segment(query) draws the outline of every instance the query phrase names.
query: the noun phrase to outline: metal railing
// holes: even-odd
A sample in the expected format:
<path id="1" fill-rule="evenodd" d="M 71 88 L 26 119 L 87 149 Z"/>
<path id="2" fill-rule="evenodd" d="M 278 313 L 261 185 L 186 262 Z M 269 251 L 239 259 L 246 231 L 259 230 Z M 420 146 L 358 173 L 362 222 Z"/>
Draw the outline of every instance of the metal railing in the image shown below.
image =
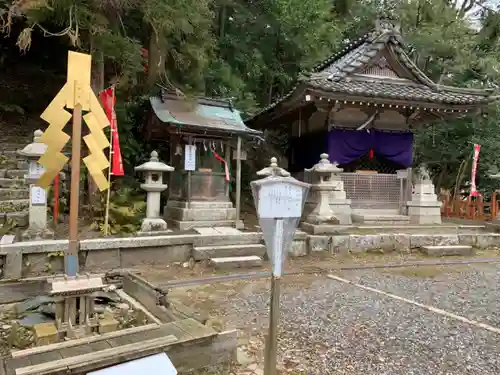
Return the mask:
<path id="1" fill-rule="evenodd" d="M 366 208 L 389 209 L 400 209 L 406 204 L 407 196 L 407 179 L 398 178 L 397 174 L 365 173 L 351 173 L 345 172 L 340 174 L 341 178 L 344 183 L 344 188 L 347 198 L 351 200 L 351 204 L 352 208 Z"/>

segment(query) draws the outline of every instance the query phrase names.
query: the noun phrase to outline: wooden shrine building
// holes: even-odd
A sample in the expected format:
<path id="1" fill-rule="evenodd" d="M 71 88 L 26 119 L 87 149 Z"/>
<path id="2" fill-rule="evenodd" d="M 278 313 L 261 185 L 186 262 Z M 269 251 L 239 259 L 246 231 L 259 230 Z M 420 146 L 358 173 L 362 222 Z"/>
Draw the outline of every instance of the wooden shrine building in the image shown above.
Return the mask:
<path id="1" fill-rule="evenodd" d="M 247 121 L 247 125 L 255 129 L 267 129 L 280 126 L 288 129 L 291 140 L 289 150 L 289 169 L 297 178 L 309 179 L 304 174 L 304 168 L 309 168 L 319 161 L 320 152 L 327 152 L 331 162 L 336 162 L 344 169 L 341 175 L 348 198 L 352 200 L 352 209 L 384 208 L 402 211 L 411 191 L 411 168 L 413 164 L 413 129 L 442 120 L 456 118 L 477 113 L 480 109 L 496 99 L 491 90 L 471 89 L 446 86 L 435 83 L 415 65 L 405 51 L 405 44 L 397 24 L 388 20 L 377 20 L 372 31 L 351 42 L 341 51 L 317 65 L 310 74 L 302 76 L 290 92 Z"/>
<path id="2" fill-rule="evenodd" d="M 239 111 L 227 100 L 200 98 L 186 98 L 170 93 L 162 92 L 161 96 L 149 98 L 153 114 L 145 129 L 146 138 L 150 141 L 168 141 L 169 149 L 168 163 L 176 169 L 170 173 L 170 181 L 168 191 L 168 201 L 164 210 L 165 219 L 176 228 L 183 230 L 199 227 L 228 226 L 240 227 L 241 167 L 242 141 L 249 138 L 260 137 L 262 133 L 246 127 Z M 232 180 L 236 190 L 234 207 L 230 199 L 230 190 Z M 231 168 L 232 160 L 235 160 L 235 168 Z"/>

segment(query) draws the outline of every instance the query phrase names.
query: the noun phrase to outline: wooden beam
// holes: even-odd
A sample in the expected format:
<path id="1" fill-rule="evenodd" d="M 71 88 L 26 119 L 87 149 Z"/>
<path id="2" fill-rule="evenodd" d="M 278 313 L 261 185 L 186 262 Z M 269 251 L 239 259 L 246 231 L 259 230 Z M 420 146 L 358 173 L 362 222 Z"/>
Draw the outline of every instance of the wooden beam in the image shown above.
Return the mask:
<path id="1" fill-rule="evenodd" d="M 237 143 L 236 168 L 236 224 L 237 226 L 240 219 L 241 199 L 241 138 L 239 135 L 237 139 Z"/>
<path id="2" fill-rule="evenodd" d="M 54 373 L 63 373 L 70 372 L 93 365 L 97 366 L 101 366 L 105 363 L 111 365 L 121 360 L 121 357 L 125 356 L 130 360 L 139 358 L 156 353 L 163 352 L 166 347 L 178 341 L 174 335 L 159 338 L 125 345 L 114 348 L 105 349 L 94 353 L 85 354 L 41 364 L 20 368 L 15 370 L 16 375 L 46 375 Z"/>
<path id="3" fill-rule="evenodd" d="M 162 326 L 155 324 L 148 324 L 150 325 L 139 326 L 107 333 L 102 335 L 86 337 L 52 344 L 22 350 L 12 351 L 11 355 L 13 359 L 23 358 L 29 356 L 68 348 L 92 343 L 104 340 L 116 338 L 140 332 L 145 332 L 156 329 Z"/>

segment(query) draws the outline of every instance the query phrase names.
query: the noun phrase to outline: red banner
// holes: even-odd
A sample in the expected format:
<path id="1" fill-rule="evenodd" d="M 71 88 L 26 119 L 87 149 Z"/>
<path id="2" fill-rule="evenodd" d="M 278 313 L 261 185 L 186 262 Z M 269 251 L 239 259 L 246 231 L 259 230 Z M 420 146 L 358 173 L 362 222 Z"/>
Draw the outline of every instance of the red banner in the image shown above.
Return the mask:
<path id="1" fill-rule="evenodd" d="M 471 176 L 471 181 L 470 196 L 474 196 L 475 197 L 480 195 L 477 190 L 476 185 L 476 180 L 477 168 L 480 150 L 481 146 L 477 144 L 474 144 L 474 149 L 473 160 Z"/>
<path id="2" fill-rule="evenodd" d="M 111 158 L 111 174 L 117 176 L 123 176 L 124 172 L 122 158 L 120 148 L 119 139 L 115 109 L 116 99 L 114 89 L 114 87 L 111 87 L 106 90 L 100 93 L 101 100 L 102 102 L 108 118 L 110 122 L 111 134 L 112 153 Z"/>

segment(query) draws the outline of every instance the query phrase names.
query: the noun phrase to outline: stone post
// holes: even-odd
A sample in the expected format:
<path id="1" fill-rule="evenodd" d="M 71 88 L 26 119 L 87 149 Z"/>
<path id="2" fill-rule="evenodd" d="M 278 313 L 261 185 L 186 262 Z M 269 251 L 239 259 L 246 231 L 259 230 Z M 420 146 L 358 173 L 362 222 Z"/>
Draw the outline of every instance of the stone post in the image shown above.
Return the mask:
<path id="1" fill-rule="evenodd" d="M 44 173 L 44 167 L 38 164 L 38 159 L 45 153 L 47 146 L 39 141 L 43 133 L 41 130 L 35 130 L 33 142 L 21 150 L 18 150 L 18 154 L 25 157 L 29 164 L 29 171 L 25 178 L 30 185 L 29 192 L 29 227 L 22 235 L 22 239 L 27 240 L 44 239 L 53 237 L 53 232 L 47 228 L 47 190 L 35 185 L 38 178 Z"/>
<path id="2" fill-rule="evenodd" d="M 160 215 L 161 193 L 167 189 L 168 185 L 163 183 L 163 173 L 174 171 L 174 168 L 159 161 L 158 154 L 156 151 L 152 151 L 150 161 L 149 161 L 135 168 L 135 171 L 144 173 L 145 183 L 141 184 L 141 188 L 147 192 L 147 207 L 146 218 L 142 221 L 141 230 L 138 234 L 141 235 L 156 235 L 168 232 L 167 231 L 167 224 L 163 218 Z"/>
<path id="3" fill-rule="evenodd" d="M 441 208 L 442 202 L 439 201 L 437 196 L 435 193 L 435 188 L 431 180 L 428 172 L 425 166 L 421 166 L 419 170 L 419 174 L 415 183 L 411 201 L 407 202 L 408 208 L 408 214 L 410 217 L 410 224 L 441 224 Z"/>
<path id="4" fill-rule="evenodd" d="M 304 170 L 318 177 L 314 179 L 316 183 L 312 185 L 311 190 L 315 197 L 314 201 L 315 205 L 313 211 L 306 216 L 305 222 L 315 225 L 335 224 L 348 225 L 352 224 L 351 211 L 351 201 L 346 198 L 343 182 L 338 174 L 344 170 L 338 167 L 338 163 L 331 163 L 328 158 L 328 154 L 324 153 L 320 155 L 320 161 L 310 169 Z"/>

